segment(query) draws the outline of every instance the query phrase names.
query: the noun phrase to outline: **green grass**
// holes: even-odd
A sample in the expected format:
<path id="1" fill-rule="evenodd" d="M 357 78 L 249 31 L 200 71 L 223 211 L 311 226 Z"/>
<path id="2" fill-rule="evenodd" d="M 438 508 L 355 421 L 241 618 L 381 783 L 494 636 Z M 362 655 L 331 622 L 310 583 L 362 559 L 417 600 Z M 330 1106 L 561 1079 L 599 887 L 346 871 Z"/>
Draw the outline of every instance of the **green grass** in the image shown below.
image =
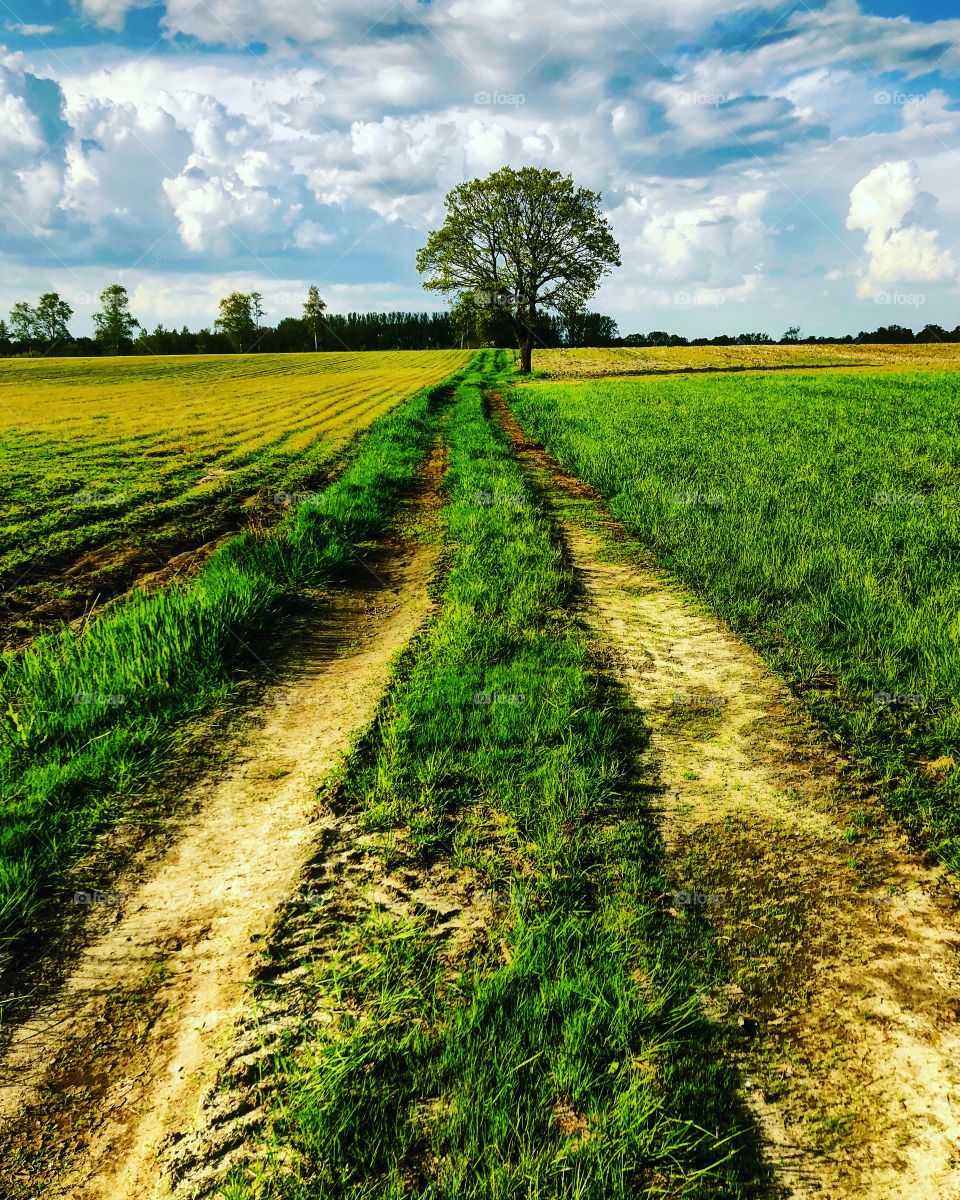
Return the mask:
<path id="1" fill-rule="evenodd" d="M 372 426 L 343 475 L 329 488 L 296 508 L 273 535 L 259 538 L 245 532 L 224 546 L 195 580 L 149 595 L 139 591 L 77 636 L 69 631 L 37 638 L 23 654 L 3 656 L 0 696 L 0 946 L 20 938 L 41 904 L 64 882 L 65 872 L 98 833 L 117 817 L 130 796 L 169 758 L 176 725 L 226 696 L 238 668 L 252 664 L 250 645 L 272 627 L 301 592 L 321 585 L 354 556 L 353 547 L 387 528 L 403 490 L 410 485 L 435 432 L 435 398 L 445 389 L 443 384 L 424 390 Z"/>
<path id="2" fill-rule="evenodd" d="M 527 384 L 509 395 L 518 419 L 567 469 L 590 482 L 608 499 L 610 511 L 668 568 L 709 600 L 718 613 L 747 635 L 802 693 L 818 718 L 837 733 L 881 781 L 890 806 L 907 828 L 954 868 L 960 868 L 960 623 L 960 488 L 960 374 L 931 372 L 904 374 L 828 374 Z"/>
<path id="3" fill-rule="evenodd" d="M 692 989 L 696 947 L 664 911 L 659 842 L 630 773 L 637 730 L 624 727 L 604 683 L 593 674 L 586 636 L 570 616 L 573 583 L 556 529 L 485 410 L 482 385 L 495 376 L 488 363 L 461 384 L 446 432 L 451 447 L 445 516 L 451 554 L 439 614 L 403 660 L 376 726 L 359 745 L 336 798 L 336 807 L 358 812 L 381 839 L 385 869 L 447 877 L 503 899 L 503 911 L 472 954 L 458 956 L 419 918 L 392 916 L 372 906 L 367 919 L 345 924 L 334 953 L 321 956 L 308 983 L 307 1013 L 341 1011 L 333 1026 L 311 1023 L 304 1048 L 277 1063 L 278 1101 L 272 1138 L 278 1165 L 254 1182 L 238 1173 L 222 1194 L 235 1198 L 477 1198 L 735 1197 L 750 1194 L 757 1167 L 737 1136 L 744 1119 L 734 1097 L 734 1079 L 719 1056 Z"/>

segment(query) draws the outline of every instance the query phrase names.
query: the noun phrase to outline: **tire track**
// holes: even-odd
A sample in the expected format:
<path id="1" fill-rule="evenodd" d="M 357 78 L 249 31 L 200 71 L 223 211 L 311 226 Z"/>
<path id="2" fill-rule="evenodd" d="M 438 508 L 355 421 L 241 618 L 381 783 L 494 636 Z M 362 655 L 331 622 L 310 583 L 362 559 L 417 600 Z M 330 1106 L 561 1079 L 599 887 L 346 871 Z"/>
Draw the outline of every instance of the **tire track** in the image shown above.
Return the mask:
<path id="1" fill-rule="evenodd" d="M 622 550 L 625 534 L 585 484 L 566 475 L 539 445 L 529 442 L 502 401 L 494 399 L 497 416 L 554 509 L 583 589 L 583 616 L 652 736 L 640 770 L 658 782 L 655 800 L 675 888 L 676 920 L 690 920 L 689 905 L 701 904 L 724 957 L 726 982 L 710 1000 L 718 1019 L 741 1033 L 739 1058 L 746 1095 L 786 1196 L 835 1200 L 949 1200 L 960 1196 L 960 926 L 956 882 L 917 855 L 783 685 L 752 651 L 665 574 Z"/>
<path id="2" fill-rule="evenodd" d="M 239 1016 L 259 941 L 293 888 L 322 835 L 316 793 L 376 711 L 392 659 L 413 635 L 430 610 L 427 588 L 437 554 L 428 539 L 392 537 L 380 542 L 350 587 L 335 590 L 276 668 L 276 685 L 263 701 L 260 730 L 235 748 L 233 765 L 218 778 L 209 778 L 196 788 L 197 817 L 185 825 L 163 856 L 123 900 L 83 952 L 58 995 L 16 1028 L 0 1060 L 0 1171 L 9 1200 L 43 1195 L 46 1200 L 143 1200 L 166 1193 L 156 1152 L 172 1130 L 191 1126 L 204 1090 L 215 1080 Z M 405 506 L 405 524 L 430 524 L 438 506 L 444 455 L 438 447 L 430 456 L 417 497 Z"/>

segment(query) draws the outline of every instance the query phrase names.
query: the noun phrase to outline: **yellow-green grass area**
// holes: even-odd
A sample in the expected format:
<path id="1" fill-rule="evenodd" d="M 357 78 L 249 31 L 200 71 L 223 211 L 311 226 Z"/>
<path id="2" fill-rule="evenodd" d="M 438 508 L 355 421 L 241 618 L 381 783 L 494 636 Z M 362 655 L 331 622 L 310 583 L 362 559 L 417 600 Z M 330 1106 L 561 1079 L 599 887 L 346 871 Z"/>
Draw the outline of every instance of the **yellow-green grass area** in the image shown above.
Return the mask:
<path id="1" fill-rule="evenodd" d="M 611 511 L 650 551 L 654 560 L 699 592 L 718 613 L 755 644 L 879 781 L 891 807 L 911 832 L 957 870 L 960 866 L 960 451 L 960 375 L 952 371 L 892 372 L 797 372 L 529 383 L 513 389 L 510 399 L 520 423 L 568 469 L 591 483 L 608 500 Z"/>
<path id="2" fill-rule="evenodd" d="M 196 546 L 299 499 L 302 492 L 319 483 L 353 437 L 402 400 L 450 375 L 468 362 L 468 351 L 398 351 L 366 353 L 268 354 L 98 359 L 21 359 L 0 362 L 0 593 L 15 606 L 19 591 L 45 583 L 85 553 L 130 545 L 155 550 L 154 567 L 172 552 Z"/>
<path id="3" fill-rule="evenodd" d="M 149 825 L 164 817 L 176 787 L 153 789 L 170 768 L 183 762 L 181 751 L 196 719 L 235 697 L 238 682 L 263 665 L 285 624 L 295 614 L 322 602 L 317 592 L 342 576 L 360 548 L 390 529 L 401 496 L 412 486 L 435 434 L 439 408 L 454 382 L 451 378 L 422 389 L 378 419 L 348 452 L 344 471 L 330 484 L 284 514 L 271 530 L 243 531 L 225 542 L 196 577 L 153 591 L 137 589 L 78 632 L 66 629 L 37 636 L 22 652 L 0 655 L 0 952 L 22 944 L 62 916 L 64 900 L 78 883 L 70 869 L 119 818 L 151 809 Z"/>
<path id="4" fill-rule="evenodd" d="M 892 345 L 805 345 L 801 344 L 742 346 L 618 347 L 538 350 L 534 357 L 534 369 L 552 378 L 591 378 L 623 375 L 670 374 L 770 370 L 835 369 L 886 371 L 960 369 L 960 344 L 932 344 Z"/>

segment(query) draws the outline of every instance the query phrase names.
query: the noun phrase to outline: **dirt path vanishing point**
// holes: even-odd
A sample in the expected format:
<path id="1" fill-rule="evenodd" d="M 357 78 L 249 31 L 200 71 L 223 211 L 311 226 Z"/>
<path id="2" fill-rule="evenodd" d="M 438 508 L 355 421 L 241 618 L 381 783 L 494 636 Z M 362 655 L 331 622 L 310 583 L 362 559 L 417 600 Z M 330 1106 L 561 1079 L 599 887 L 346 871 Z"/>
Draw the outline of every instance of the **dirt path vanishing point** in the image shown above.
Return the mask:
<path id="1" fill-rule="evenodd" d="M 191 1124 L 203 1089 L 213 1081 L 239 1015 L 258 940 L 266 934 L 316 846 L 316 788 L 341 760 L 357 732 L 370 722 L 387 680 L 389 663 L 422 623 L 429 609 L 427 586 L 436 561 L 435 537 L 385 538 L 349 587 L 336 590 L 276 668 L 261 710 L 262 724 L 252 738 L 239 739 L 227 771 L 196 788 L 197 815 L 185 821 L 169 849 L 127 895 L 95 915 L 99 928 L 58 995 L 16 1030 L 0 1059 L 0 1194 L 7 1200 L 147 1200 L 165 1193 L 156 1153 L 167 1133 Z M 429 459 L 418 496 L 404 509 L 404 525 L 430 527 L 438 507 L 443 455 L 437 448 Z"/>
<path id="2" fill-rule="evenodd" d="M 960 1196 L 960 923 L 957 887 L 942 870 L 923 863 L 784 686 L 748 647 L 664 572 L 644 564 L 639 546 L 625 553 L 625 534 L 583 483 L 566 475 L 539 445 L 530 442 L 497 397 L 493 404 L 521 462 L 531 470 L 558 518 L 583 592 L 584 619 L 596 633 L 603 655 L 652 734 L 640 769 L 659 784 L 658 810 L 670 865 L 674 916 L 686 921 L 693 906 L 707 918 L 723 955 L 728 982 L 711 1001 L 719 1018 L 740 1031 L 738 1059 L 748 1099 L 784 1195 L 829 1200 L 954 1200 Z"/>

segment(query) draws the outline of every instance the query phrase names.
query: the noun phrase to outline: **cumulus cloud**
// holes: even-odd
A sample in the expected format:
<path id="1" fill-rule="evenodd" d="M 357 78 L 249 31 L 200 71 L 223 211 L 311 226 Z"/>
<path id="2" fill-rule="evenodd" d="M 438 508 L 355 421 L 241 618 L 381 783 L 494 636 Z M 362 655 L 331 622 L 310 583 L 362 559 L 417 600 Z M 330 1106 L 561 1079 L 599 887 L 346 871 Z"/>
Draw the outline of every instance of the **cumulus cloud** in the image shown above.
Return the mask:
<path id="1" fill-rule="evenodd" d="M 960 19 L 923 22 L 866 16 L 853 0 L 823 0 L 786 9 L 782 0 L 731 0 L 719 15 L 714 0 L 609 0 L 599 7 L 574 0 L 363 0 L 337 5 L 321 0 L 165 0 L 77 0 L 76 9 L 103 29 L 122 31 L 133 8 L 158 7 L 165 36 L 179 39 L 177 53 L 125 51 L 116 33 L 81 50 L 29 60 L 0 56 L 0 187 L 18 215 L 62 261 L 131 270 L 149 248 L 157 271 L 191 270 L 208 279 L 268 263 L 282 276 L 311 261 L 317 280 L 344 286 L 370 278 L 369 303 L 419 295 L 412 251 L 442 213 L 443 194 L 454 184 L 505 164 L 560 166 L 586 185 L 602 190 L 624 252 L 625 268 L 608 281 L 598 302 L 657 309 L 683 295 L 693 312 L 731 300 L 747 321 L 765 324 L 775 275 L 788 284 L 812 275 L 848 298 L 856 264 L 847 228 L 866 236 L 866 268 L 858 278 L 861 298 L 903 277 L 948 284 L 955 272 L 948 246 L 960 232 L 960 202 L 953 201 L 951 149 L 960 133 L 954 73 L 960 73 Z M 908 83 L 936 60 L 947 81 L 934 89 Z M 27 256 L 8 226 L 0 250 Z M 944 200 L 934 223 L 933 199 L 920 191 L 919 179 Z M 879 72 L 895 101 L 878 102 Z M 254 42 L 267 45 L 266 53 L 243 53 Z M 851 254 L 838 260 L 840 240 Z"/>
<path id="2" fill-rule="evenodd" d="M 769 194 L 762 189 L 731 195 L 713 196 L 691 205 L 676 188 L 663 188 L 639 201 L 634 197 L 613 214 L 615 229 L 629 231 L 623 241 L 632 258 L 649 279 L 689 285 L 691 291 L 741 288 L 746 277 L 755 276 L 766 251 L 770 250 L 769 231 L 762 215 Z"/>
<path id="3" fill-rule="evenodd" d="M 68 127 L 62 119 L 63 95 L 54 81 L 40 79 L 27 70 L 23 58 L 18 55 L 0 56 L 0 195 L 5 212 L 13 219 L 13 236 L 18 239 L 45 235 L 61 194 Z"/>
<path id="4" fill-rule="evenodd" d="M 934 282 L 954 277 L 958 266 L 951 252 L 940 247 L 939 232 L 924 227 L 919 223 L 924 215 L 932 214 L 935 198 L 919 190 L 919 174 L 915 162 L 903 160 L 883 163 L 864 176 L 851 191 L 847 228 L 865 231 L 868 262 L 858 287 L 860 296 L 869 297 L 885 285 L 894 285 L 900 282 Z"/>

